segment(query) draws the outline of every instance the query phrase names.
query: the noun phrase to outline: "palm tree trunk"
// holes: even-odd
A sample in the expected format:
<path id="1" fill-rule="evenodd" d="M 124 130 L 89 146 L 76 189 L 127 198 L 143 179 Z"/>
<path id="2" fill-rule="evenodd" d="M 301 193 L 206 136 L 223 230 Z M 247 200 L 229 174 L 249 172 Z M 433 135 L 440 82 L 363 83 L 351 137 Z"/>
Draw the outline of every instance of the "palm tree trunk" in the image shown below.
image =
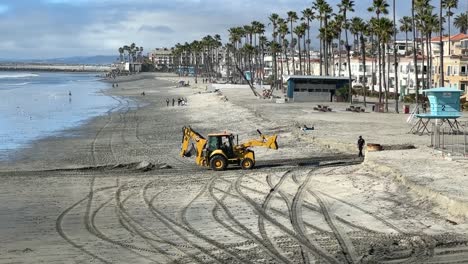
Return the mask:
<path id="1" fill-rule="evenodd" d="M 431 89 L 433 84 L 432 81 L 433 80 L 432 77 L 433 77 L 432 70 L 433 66 L 432 45 L 429 45 L 430 62 L 431 66 L 430 65 L 431 73 Z M 429 36 L 429 40 L 432 36 L 432 35 L 431 33 Z"/>
<path id="2" fill-rule="evenodd" d="M 419 94 L 419 82 L 418 77 L 417 58 L 417 51 L 416 36 L 416 32 L 415 13 L 414 15 L 415 7 L 415 0 L 412 0 L 412 6 L 411 10 L 412 14 L 412 25 L 413 31 L 412 29 L 413 35 L 413 59 L 415 70 L 414 69 L 415 75 L 415 92 L 416 94 L 415 99 L 417 110 L 416 108 L 416 113 L 419 113 L 419 98 L 418 100 Z"/>
<path id="3" fill-rule="evenodd" d="M 432 33 L 428 32 L 426 36 L 426 53 L 427 71 L 427 88 L 430 89 L 431 89 L 432 85 L 432 78 L 431 61 L 431 57 L 429 53 L 429 39 L 431 35 L 430 34 Z"/>
<path id="4" fill-rule="evenodd" d="M 307 51 L 306 42 L 306 38 L 304 34 L 303 39 L 303 49 L 302 53 L 303 57 L 302 56 L 303 61 L 306 60 L 307 57 L 306 54 L 303 54 Z M 304 62 L 302 75 L 307 75 L 307 66 Z"/>
<path id="5" fill-rule="evenodd" d="M 383 54 L 382 59 L 382 74 L 383 84 L 385 95 L 385 111 L 388 112 L 388 88 L 385 76 L 386 72 L 385 71 L 386 62 L 385 58 L 386 56 L 385 47 L 386 43 L 382 44 L 382 50 Z"/>
<path id="6" fill-rule="evenodd" d="M 451 49 L 450 51 L 451 45 L 451 26 L 450 19 L 451 21 L 451 17 L 449 14 L 448 19 L 448 37 L 449 35 L 448 44 L 448 54 L 450 57 L 451 53 Z M 448 13 L 450 14 L 450 9 L 448 9 Z"/>
<path id="7" fill-rule="evenodd" d="M 427 78 L 426 73 L 427 75 L 427 70 L 426 72 L 424 71 L 425 63 L 424 45 L 424 40 L 422 40 L 423 36 L 423 34 L 421 31 L 421 47 L 422 53 L 421 51 L 422 59 L 422 66 L 421 70 L 422 74 L 422 80 L 423 90 L 427 89 L 426 88 L 426 84 Z"/>
<path id="8" fill-rule="evenodd" d="M 289 75 L 291 75 L 290 71 L 289 62 L 287 54 L 287 47 L 284 47 L 284 52 L 286 63 L 288 74 Z"/>
<path id="9" fill-rule="evenodd" d="M 290 27 L 291 25 L 290 29 L 291 39 L 290 45 L 291 49 L 292 63 L 293 69 L 292 71 L 294 76 L 295 72 L 295 57 L 294 59 L 295 47 L 293 45 L 293 29 L 292 20 L 290 20 Z"/>
<path id="10" fill-rule="evenodd" d="M 378 67 L 379 81 L 379 104 L 383 103 L 382 102 L 382 66 L 381 68 L 382 62 L 382 51 L 380 42 L 380 38 L 379 36 L 378 51 L 379 63 Z"/>
<path id="11" fill-rule="evenodd" d="M 310 35 L 310 21 L 308 18 L 307 22 L 308 26 L 308 34 L 307 51 L 308 67 L 308 75 L 311 75 L 311 63 L 310 59 L 311 61 L 310 54 L 310 42 L 311 44 Z"/>
<path id="12" fill-rule="evenodd" d="M 396 30 L 397 32 L 396 23 L 396 7 L 395 0 L 393 0 L 393 22 L 394 30 L 393 34 L 394 42 L 394 48 L 393 46 L 394 52 L 394 76 L 395 74 L 394 83 L 394 87 L 395 111 L 397 113 L 399 113 L 399 108 L 398 103 L 399 99 L 398 92 L 398 84 L 399 86 L 398 79 L 398 65 L 397 52 L 396 47 L 397 49 L 396 40 Z"/>
<path id="13" fill-rule="evenodd" d="M 406 29 L 405 34 L 405 56 L 409 55 L 408 54 L 408 32 Z"/>
<path id="14" fill-rule="evenodd" d="M 444 57 L 443 38 L 443 22 L 442 18 L 443 4 L 444 1 L 440 0 L 439 15 L 439 19 L 440 39 L 440 65 L 441 69 L 440 74 L 440 87 L 444 87 L 445 80 L 444 79 L 444 60 L 443 55 Z M 450 35 L 449 38 L 450 40 Z"/>
<path id="15" fill-rule="evenodd" d="M 331 67 L 335 64 L 335 60 L 334 53 L 335 51 L 333 45 L 333 40 L 330 40 L 329 44 L 328 42 L 329 52 L 329 66 L 331 70 L 333 68 Z M 336 76 L 335 70 L 333 73 L 333 76 Z"/>
<path id="16" fill-rule="evenodd" d="M 298 35 L 298 43 L 299 59 L 300 73 L 298 74 L 302 75 L 302 68 L 301 53 L 301 45 L 300 43 L 301 41 Z"/>
<path id="17" fill-rule="evenodd" d="M 366 61 L 365 46 L 363 33 L 361 32 L 360 36 L 360 40 L 362 57 L 363 68 L 364 76 L 363 82 L 364 82 L 363 88 L 364 106 L 365 108 L 366 106 L 366 94 L 367 90 L 366 85 L 367 81 L 366 74 Z"/>
<path id="18" fill-rule="evenodd" d="M 320 52 L 319 57 L 320 57 L 319 61 L 320 59 L 319 65 L 320 63 L 320 76 L 324 75 L 323 74 L 323 52 L 324 40 L 322 39 L 320 39 Z M 322 28 L 322 19 L 320 19 L 320 28 Z"/>
<path id="19" fill-rule="evenodd" d="M 280 82 L 281 89 L 282 91 L 283 85 L 283 79 L 284 67 L 283 63 L 284 61 L 283 54 L 284 53 L 280 52 L 281 58 L 281 63 L 280 67 L 281 65 L 280 69 L 281 67 L 280 78 L 281 76 L 280 80 L 281 84 Z M 282 47 L 283 43 L 281 43 L 280 47 Z"/>
<path id="20" fill-rule="evenodd" d="M 341 76 L 342 62 L 342 41 L 341 36 L 342 38 L 342 33 L 340 29 L 339 36 L 338 44 L 339 50 L 339 65 L 338 76 Z"/>
<path id="21" fill-rule="evenodd" d="M 350 104 L 352 104 L 352 78 L 351 74 L 350 55 L 350 48 L 348 38 L 348 31 L 349 30 L 345 29 L 346 48 L 347 56 L 347 62 L 349 78 L 349 88 L 350 100 Z M 346 12 L 344 12 L 344 19 L 346 22 Z M 341 57 L 341 51 L 340 53 L 340 59 Z"/>

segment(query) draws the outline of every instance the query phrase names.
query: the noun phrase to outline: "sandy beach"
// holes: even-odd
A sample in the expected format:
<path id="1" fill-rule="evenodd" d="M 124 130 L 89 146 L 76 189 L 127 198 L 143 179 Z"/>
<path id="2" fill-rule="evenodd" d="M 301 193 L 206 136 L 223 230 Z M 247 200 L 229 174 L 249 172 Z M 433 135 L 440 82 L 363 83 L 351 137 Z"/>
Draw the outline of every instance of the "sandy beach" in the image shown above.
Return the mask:
<path id="1" fill-rule="evenodd" d="M 309 263 L 468 263 L 468 185 L 465 172 L 468 164 L 465 160 L 451 161 L 429 148 L 430 137 L 408 134 L 409 128 L 404 114 L 352 113 L 344 111 L 346 104 L 328 104 L 335 111 L 328 113 L 317 112 L 310 103 L 277 104 L 272 101 L 254 98 L 250 89 L 212 85 L 222 93 L 206 92 L 206 84 L 196 84 L 189 78 L 191 87 L 175 87 L 180 78 L 173 75 L 148 74 L 116 78 L 120 86 L 105 91 L 119 103 L 104 116 L 96 118 L 84 125 L 33 143 L 29 148 L 13 154 L 14 160 L 0 163 L 0 200 L 0 233 L 2 237 L 0 248 L 0 263 Z M 229 131 L 239 135 L 240 141 L 257 137 L 257 128 L 267 135 L 278 134 L 279 150 L 254 148 L 258 166 L 249 172 L 234 168 L 219 173 L 198 167 L 193 160 L 179 156 L 182 133 L 181 127 L 189 125 L 203 135 L 213 132 Z M 367 153 L 364 160 L 357 157 L 356 141 L 360 134 L 369 142 L 389 146 L 414 145 L 416 149 L 399 149 Z M 187 98 L 188 106 L 166 106 L 165 98 Z M 304 124 L 315 127 L 313 132 L 304 132 L 298 128 Z M 147 171 L 147 163 L 155 167 Z"/>

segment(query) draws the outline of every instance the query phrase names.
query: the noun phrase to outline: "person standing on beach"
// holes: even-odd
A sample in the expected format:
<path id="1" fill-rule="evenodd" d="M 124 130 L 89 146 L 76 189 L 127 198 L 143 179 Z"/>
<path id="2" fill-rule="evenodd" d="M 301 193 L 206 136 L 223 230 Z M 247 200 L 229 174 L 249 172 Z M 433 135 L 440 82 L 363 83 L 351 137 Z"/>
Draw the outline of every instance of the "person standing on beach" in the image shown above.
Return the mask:
<path id="1" fill-rule="evenodd" d="M 166 100 L 167 108 L 169 106 L 169 102 L 170 102 L 168 98 L 166 98 Z"/>
<path id="2" fill-rule="evenodd" d="M 363 136 L 359 136 L 357 144 L 358 146 L 359 151 L 359 155 L 357 156 L 362 157 L 363 157 L 363 153 L 362 152 L 365 142 L 365 140 L 361 137 Z"/>
<path id="3" fill-rule="evenodd" d="M 172 106 L 176 105 L 175 104 L 175 100 L 176 99 L 172 98 Z"/>

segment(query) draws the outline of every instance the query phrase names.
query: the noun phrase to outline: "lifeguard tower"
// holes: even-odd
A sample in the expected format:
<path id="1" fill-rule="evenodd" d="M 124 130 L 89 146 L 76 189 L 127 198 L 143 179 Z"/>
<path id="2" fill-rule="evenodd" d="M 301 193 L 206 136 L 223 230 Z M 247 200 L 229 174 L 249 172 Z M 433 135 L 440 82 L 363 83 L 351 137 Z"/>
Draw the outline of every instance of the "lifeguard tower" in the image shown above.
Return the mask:
<path id="1" fill-rule="evenodd" d="M 447 123 L 450 127 L 450 131 L 459 131 L 459 122 L 456 120 L 461 117 L 460 108 L 460 96 L 462 91 L 458 89 L 443 87 L 424 90 L 423 91 L 428 97 L 430 105 L 430 113 L 416 114 L 417 122 L 411 127 L 410 133 L 419 134 L 430 133 L 428 125 L 431 120 L 434 120 L 441 125 Z"/>

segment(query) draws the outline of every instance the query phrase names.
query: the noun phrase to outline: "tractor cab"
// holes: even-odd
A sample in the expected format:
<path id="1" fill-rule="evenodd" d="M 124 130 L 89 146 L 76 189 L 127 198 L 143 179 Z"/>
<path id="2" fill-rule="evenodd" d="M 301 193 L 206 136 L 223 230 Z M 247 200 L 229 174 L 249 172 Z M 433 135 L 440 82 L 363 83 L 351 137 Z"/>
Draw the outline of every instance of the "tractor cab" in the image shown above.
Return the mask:
<path id="1" fill-rule="evenodd" d="M 208 156 L 211 156 L 212 153 L 221 151 L 228 159 L 232 159 L 236 157 L 234 153 L 234 135 L 232 134 L 225 133 L 222 133 L 218 134 L 210 134 L 208 135 L 208 139 L 207 146 Z"/>

